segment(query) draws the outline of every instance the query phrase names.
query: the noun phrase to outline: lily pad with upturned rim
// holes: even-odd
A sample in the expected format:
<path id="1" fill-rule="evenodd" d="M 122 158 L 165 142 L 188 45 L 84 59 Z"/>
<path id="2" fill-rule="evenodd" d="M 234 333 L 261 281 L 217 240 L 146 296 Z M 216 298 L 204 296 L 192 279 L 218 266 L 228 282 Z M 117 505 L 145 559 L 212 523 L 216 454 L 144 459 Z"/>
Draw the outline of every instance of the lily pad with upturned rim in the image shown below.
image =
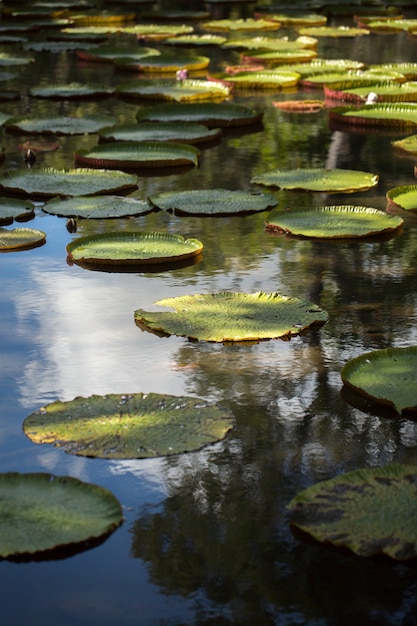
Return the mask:
<path id="1" fill-rule="evenodd" d="M 199 398 L 183 396 L 174 396 L 152 393 L 146 394 L 138 393 L 134 394 L 80 397 L 68 402 L 54 402 L 43 407 L 30 415 L 24 420 L 23 429 L 26 435 L 36 443 L 53 443 L 67 453 L 83 456 L 113 459 L 150 458 L 179 454 L 199 449 L 223 439 L 234 426 L 234 416 L 217 404 L 211 404 Z"/>
<path id="2" fill-rule="evenodd" d="M 34 204 L 28 200 L 21 200 L 12 198 L 2 197 L 0 200 L 0 225 L 12 224 L 13 220 L 20 221 L 25 221 L 34 217 Z"/>
<path id="3" fill-rule="evenodd" d="M 384 554 L 393 559 L 402 561 L 417 558 L 417 467 L 395 464 L 386 466 L 355 470 L 316 484 L 298 493 L 288 505 L 290 523 L 294 526 L 318 541 L 349 549 L 357 555 L 367 557 Z"/>
<path id="4" fill-rule="evenodd" d="M 208 34 L 186 34 L 184 35 L 179 35 L 175 37 L 170 37 L 164 40 L 164 45 L 183 46 L 218 46 L 223 44 L 227 41 L 226 37 L 220 35 Z"/>
<path id="5" fill-rule="evenodd" d="M 222 31 L 226 32 L 243 31 L 264 31 L 277 30 L 281 27 L 280 23 L 262 19 L 256 20 L 252 18 L 241 18 L 237 19 L 221 19 L 208 21 L 201 24 L 201 27 L 206 30 Z"/>
<path id="6" fill-rule="evenodd" d="M 346 124 L 384 126 L 412 127 L 417 125 L 417 103 L 383 103 L 357 107 L 351 106 L 342 106 L 329 109 L 329 119 L 340 122 Z"/>
<path id="7" fill-rule="evenodd" d="M 137 189 L 137 177 L 124 172 L 83 168 L 69 169 L 60 169 L 47 168 L 39 170 L 35 169 L 18 171 L 7 178 L 0 179 L 0 187 L 11 192 L 28 195 L 49 197 L 58 196 L 77 196 L 126 191 Z"/>
<path id="8" fill-rule="evenodd" d="M 402 150 L 411 154 L 417 154 L 417 134 L 415 134 L 404 138 L 404 139 L 393 141 L 390 144 L 396 149 Z"/>
<path id="9" fill-rule="evenodd" d="M 238 214 L 248 212 L 255 212 L 264 211 L 277 205 L 278 203 L 277 199 L 270 194 L 266 194 L 241 190 L 213 189 L 201 189 L 197 190 L 174 192 L 164 192 L 154 195 L 149 198 L 150 203 L 157 208 L 173 212 L 177 214 L 206 215 L 215 215 Z"/>
<path id="10" fill-rule="evenodd" d="M 386 195 L 389 203 L 399 207 L 405 210 L 417 211 L 417 185 L 402 185 L 389 190 Z"/>
<path id="11" fill-rule="evenodd" d="M 253 63 L 261 63 L 269 65 L 276 65 L 295 62 L 307 62 L 318 56 L 315 50 L 301 49 L 297 50 L 281 50 L 262 52 L 241 55 L 242 62 Z"/>
<path id="12" fill-rule="evenodd" d="M 400 414 L 405 411 L 415 413 L 417 409 L 417 346 L 402 348 L 389 348 L 366 353 L 352 359 L 345 364 L 341 371 L 341 377 L 344 384 L 373 401 L 393 408 Z"/>
<path id="13" fill-rule="evenodd" d="M 274 187 L 282 189 L 293 190 L 325 191 L 332 192 L 352 192 L 368 190 L 374 187 L 378 184 L 379 176 L 371 173 L 360 171 L 346 169 L 304 168 L 299 168 L 292 170 L 275 170 L 254 176 L 251 180 L 251 183 Z"/>
<path id="14" fill-rule="evenodd" d="M 173 73 L 179 70 L 184 69 L 191 71 L 203 70 L 209 66 L 210 58 L 205 56 L 196 56 L 196 55 L 184 57 L 180 55 L 168 54 L 160 54 L 152 56 L 150 55 L 137 60 L 129 58 L 123 59 L 115 59 L 114 64 L 116 68 L 120 69 L 143 72 L 164 72 Z"/>
<path id="15" fill-rule="evenodd" d="M 173 307 L 174 312 L 148 312 L 138 308 L 134 314 L 136 323 L 140 328 L 159 334 L 176 335 L 209 342 L 234 342 L 255 341 L 280 338 L 289 338 L 302 332 L 312 326 L 325 323 L 328 319 L 327 312 L 311 302 L 275 293 L 268 293 L 259 292 L 251 294 L 231 292 L 218 292 L 220 293 L 190 295 L 168 298 L 156 302 L 157 305 Z"/>
<path id="16" fill-rule="evenodd" d="M 269 221 L 266 225 L 267 231 L 280 232 L 297 236 L 312 238 L 350 238 L 369 237 L 399 229 L 404 222 L 400 217 L 391 215 L 373 208 L 359 206 L 337 205 L 335 206 L 325 206 L 299 210 L 289 210 L 270 216 Z"/>
<path id="17" fill-rule="evenodd" d="M 152 211 L 152 207 L 145 201 L 130 197 L 110 195 L 102 196 L 80 196 L 69 198 L 54 198 L 42 206 L 43 211 L 50 214 L 68 217 L 78 217 L 92 219 L 112 218 L 121 217 L 132 215 L 143 215 Z"/>
<path id="18" fill-rule="evenodd" d="M 192 103 L 188 104 L 174 103 L 176 104 L 167 103 L 141 109 L 137 112 L 136 116 L 137 122 L 146 121 L 164 121 L 174 122 L 178 121 L 202 123 L 209 127 L 227 127 L 244 126 L 257 123 L 261 121 L 264 113 L 251 110 L 247 106 L 225 103 Z"/>
<path id="19" fill-rule="evenodd" d="M 28 95 L 33 97 L 57 99 L 79 99 L 93 97 L 105 97 L 114 94 L 115 90 L 114 88 L 110 88 L 103 85 L 91 85 L 84 83 L 73 82 L 63 85 L 53 85 L 33 87 L 28 90 Z"/>
<path id="20" fill-rule="evenodd" d="M 16 250 L 21 250 L 33 248 L 44 244 L 46 240 L 46 233 L 40 230 L 28 228 L 17 228 L 9 230 L 4 228 L 0 228 L 0 252 L 4 252 Z"/>
<path id="21" fill-rule="evenodd" d="M 173 142 L 153 141 L 136 142 L 130 141 L 128 142 L 116 142 L 96 145 L 89 150 L 81 150 L 74 152 L 75 162 L 87 167 L 124 168 L 157 167 L 172 167 L 184 165 L 198 165 L 200 151 L 192 145 Z"/>
<path id="22" fill-rule="evenodd" d="M 159 50 L 155 48 L 143 47 L 137 48 L 139 47 L 128 46 L 124 47 L 107 44 L 89 48 L 85 50 L 77 50 L 77 57 L 83 61 L 96 62 L 111 63 L 120 58 L 138 60 L 148 56 L 154 56 L 160 54 Z"/>
<path id="23" fill-rule="evenodd" d="M 137 231 L 129 232 L 120 232 L 102 233 L 95 235 L 77 238 L 66 246 L 70 261 L 87 265 L 138 265 L 170 263 L 191 258 L 199 255 L 203 249 L 203 244 L 195 238 L 185 239 L 180 235 L 157 232 L 141 232 Z"/>
<path id="24" fill-rule="evenodd" d="M 345 26 L 342 25 L 338 26 L 312 26 L 302 27 L 297 29 L 300 34 L 313 37 L 321 37 L 338 38 L 355 37 L 367 35 L 371 34 L 368 29 L 350 26 Z"/>
<path id="25" fill-rule="evenodd" d="M 19 131 L 29 133 L 64 135 L 91 134 L 95 133 L 104 128 L 110 126 L 115 123 L 115 119 L 111 116 L 95 114 L 96 115 L 83 115 L 82 117 L 68 116 L 59 116 L 55 117 L 51 116 L 39 117 L 33 116 L 13 117 L 8 119 L 5 124 L 5 128 L 9 130 Z"/>
<path id="26" fill-rule="evenodd" d="M 234 89 L 241 88 L 264 89 L 283 89 L 296 86 L 300 77 L 298 73 L 285 70 L 263 70 L 259 71 L 240 72 L 233 75 L 222 75 L 220 79 L 227 85 L 230 85 Z"/>
<path id="27" fill-rule="evenodd" d="M 123 517 L 121 505 L 114 495 L 106 489 L 97 485 L 86 483 L 70 476 L 57 476 L 47 473 L 39 473 L 23 474 L 13 472 L 0 474 L 0 556 L 5 558 L 17 555 L 36 554 L 106 536 L 122 523 Z"/>
<path id="28" fill-rule="evenodd" d="M 222 136 L 222 130 L 219 128 L 210 129 L 205 125 L 192 122 L 161 122 L 145 122 L 134 124 L 129 124 L 110 127 L 99 131 L 100 140 L 107 141 L 171 141 L 179 143 L 196 144 L 212 141 Z"/>
<path id="29" fill-rule="evenodd" d="M 197 80 L 187 79 L 183 81 L 179 81 L 175 79 L 167 79 L 164 81 L 154 81 L 142 80 L 127 84 L 118 86 L 117 91 L 118 95 L 125 96 L 132 98 L 180 102 L 205 101 L 216 101 L 226 99 L 230 94 L 230 89 L 225 85 L 220 82 L 216 82 L 207 80 Z"/>

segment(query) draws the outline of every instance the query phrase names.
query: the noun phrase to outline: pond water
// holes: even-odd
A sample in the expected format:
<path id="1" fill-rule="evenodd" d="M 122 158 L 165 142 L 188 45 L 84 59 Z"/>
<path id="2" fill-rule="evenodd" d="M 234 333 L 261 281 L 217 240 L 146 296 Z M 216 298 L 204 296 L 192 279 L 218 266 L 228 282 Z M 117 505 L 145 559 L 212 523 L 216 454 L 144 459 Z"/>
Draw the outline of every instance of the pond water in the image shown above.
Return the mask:
<path id="1" fill-rule="evenodd" d="M 321 242 L 272 236 L 263 229 L 268 213 L 229 217 L 177 217 L 163 211 L 136 218 L 78 221 L 77 233 L 68 233 L 65 219 L 45 214 L 38 202 L 35 218 L 26 225 L 46 232 L 45 246 L 1 255 L 0 472 L 46 472 L 71 476 L 109 488 L 123 504 L 124 522 L 105 542 L 79 553 L 50 560 L 0 561 L 1 622 L 5 625 L 188 625 L 195 624 L 284 625 L 416 624 L 417 580 L 415 565 L 361 558 L 301 540 L 291 532 L 285 507 L 300 489 L 346 471 L 397 462 L 417 463 L 417 423 L 404 418 L 392 419 L 349 404 L 342 394 L 340 371 L 347 360 L 368 350 L 417 344 L 417 217 L 408 213 L 400 235 L 386 240 Z M 361 193 L 333 195 L 275 191 L 280 207 L 352 204 L 386 209 L 385 191 L 401 184 L 414 184 L 414 159 L 394 153 L 390 141 L 412 134 L 406 130 L 357 133 L 330 127 L 327 109 L 311 115 L 285 113 L 272 105 L 275 100 L 323 97 L 320 89 L 237 93 L 232 100 L 264 112 L 263 126 L 225 132 L 220 142 L 203 148 L 199 168 L 140 173 L 138 189 L 131 196 L 143 199 L 160 191 L 212 188 L 249 189 L 251 176 L 277 168 L 344 167 L 377 173 L 380 178 L 377 188 Z M 21 431 L 24 418 L 45 403 L 98 394 L 138 392 L 196 396 L 221 403 L 235 414 L 236 426 L 225 440 L 194 453 L 152 460 L 102 460 L 69 455 L 52 445 L 34 445 Z M 161 297 L 222 291 L 277 292 L 312 300 L 330 313 L 328 324 L 289 341 L 223 345 L 157 336 L 137 328 L 132 314 L 137 309 L 153 310 Z M 204 244 L 203 260 L 191 266 L 165 271 L 121 273 L 90 271 L 67 263 L 65 246 L 76 237 L 103 231 L 158 230 L 199 238 Z M 79 61 L 74 52 L 30 52 L 36 60 L 3 85 L 21 92 L 20 100 L 0 103 L 5 114 L 82 115 L 106 112 L 122 123 L 133 122 L 141 104 L 111 98 L 76 101 L 47 101 L 26 95 L 30 86 L 79 81 L 117 85 L 136 76 L 116 71 L 112 65 Z M 417 60 L 417 41 L 402 34 L 319 40 L 319 56 L 375 63 Z M 73 167 L 73 149 L 95 145 L 97 135 L 57 137 L 57 151 L 40 153 L 33 167 Z M 25 166 L 19 144 L 29 136 L 1 129 L 1 142 L 7 153 L 0 175 Z M 237 64 L 237 51 L 209 51 L 212 72 L 224 63 Z M 4 52 L 20 51 L 17 45 L 3 45 Z"/>

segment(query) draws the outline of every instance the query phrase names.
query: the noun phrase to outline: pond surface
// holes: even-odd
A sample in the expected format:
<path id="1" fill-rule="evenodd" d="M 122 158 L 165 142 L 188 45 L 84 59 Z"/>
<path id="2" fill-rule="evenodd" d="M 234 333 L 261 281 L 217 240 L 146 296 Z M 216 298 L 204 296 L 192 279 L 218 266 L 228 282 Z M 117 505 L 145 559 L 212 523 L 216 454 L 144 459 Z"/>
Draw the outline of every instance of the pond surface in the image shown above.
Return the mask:
<path id="1" fill-rule="evenodd" d="M 417 344 L 417 217 L 406 213 L 403 232 L 389 240 L 323 242 L 274 236 L 263 229 L 269 213 L 228 217 L 177 217 L 164 211 L 134 218 L 78 221 L 77 233 L 68 233 L 65 219 L 45 214 L 38 201 L 35 218 L 25 225 L 45 231 L 47 243 L 35 249 L 1 255 L 0 471 L 41 472 L 68 475 L 109 488 L 123 504 L 125 522 L 105 542 L 77 554 L 52 560 L 0 563 L 1 624 L 8 625 L 175 625 L 215 624 L 262 625 L 414 625 L 417 608 L 416 566 L 361 558 L 300 540 L 290 530 L 285 506 L 300 489 L 343 472 L 393 462 L 417 464 L 417 424 L 409 419 L 378 416 L 345 401 L 339 372 L 347 360 L 371 349 Z M 138 189 L 131 196 L 143 199 L 157 192 L 201 188 L 249 189 L 251 176 L 277 168 L 342 167 L 378 173 L 379 186 L 366 192 L 336 195 L 275 191 L 280 207 L 352 204 L 386 209 L 385 191 L 402 184 L 415 184 L 413 159 L 394 152 L 390 142 L 412 132 L 376 131 L 361 134 L 330 128 L 327 110 L 308 115 L 286 113 L 273 106 L 274 100 L 323 97 L 321 91 L 300 90 L 235 94 L 233 101 L 264 111 L 263 126 L 225 132 L 220 142 L 203 148 L 199 168 L 140 173 Z M 46 403 L 95 394 L 138 392 L 196 396 L 221 403 L 236 415 L 236 427 L 225 440 L 197 452 L 152 460 L 104 460 L 72 456 L 51 445 L 34 445 L 21 430 L 25 417 Z M 191 342 L 178 337 L 163 338 L 137 328 L 132 315 L 137 308 L 152 310 L 162 297 L 222 291 L 277 292 L 312 300 L 330 313 L 328 324 L 291 340 L 232 345 Z M 204 244 L 203 260 L 195 265 L 166 271 L 114 273 L 87 270 L 67 263 L 65 246 L 74 238 L 93 233 L 136 229 L 163 231 L 200 239 Z M 111 64 L 80 62 L 74 52 L 29 52 L 36 60 L 3 85 L 21 92 L 20 100 L 1 103 L 0 111 L 7 114 L 83 115 L 98 113 L 114 115 L 119 123 L 133 122 L 141 104 L 110 98 L 79 101 L 47 101 L 26 95 L 29 86 L 78 81 L 117 85 L 136 76 L 116 71 Z M 402 34 L 319 40 L 319 56 L 375 63 L 417 60 L 417 42 Z M 33 167 L 73 167 L 73 150 L 95 145 L 97 135 L 55 137 L 59 150 L 40 153 Z M 29 138 L 23 134 L 0 131 L 6 157 L 0 175 L 25 166 L 19 144 Z M 223 63 L 237 64 L 237 51 L 209 51 L 212 72 Z M 19 51 L 19 46 L 6 45 L 4 52 Z"/>

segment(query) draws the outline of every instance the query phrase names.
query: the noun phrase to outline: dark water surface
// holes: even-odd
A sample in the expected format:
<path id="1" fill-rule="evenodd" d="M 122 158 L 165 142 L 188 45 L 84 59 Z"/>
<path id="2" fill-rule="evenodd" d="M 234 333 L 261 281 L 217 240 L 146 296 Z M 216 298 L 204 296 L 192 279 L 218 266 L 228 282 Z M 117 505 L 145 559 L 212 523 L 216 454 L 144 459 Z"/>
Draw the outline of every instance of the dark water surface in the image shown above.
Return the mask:
<path id="1" fill-rule="evenodd" d="M 28 226 L 46 231 L 48 243 L 36 249 L 1 255 L 0 326 L 0 471 L 65 473 L 109 488 L 123 504 L 125 521 L 104 543 L 72 556 L 46 561 L 0 562 L 0 622 L 6 626 L 58 624 L 65 626 L 234 624 L 245 625 L 413 625 L 417 623 L 417 571 L 415 566 L 357 557 L 299 540 L 289 529 L 285 506 L 300 489 L 346 471 L 393 462 L 417 464 L 417 423 L 375 415 L 348 403 L 342 393 L 340 370 L 347 360 L 368 350 L 417 344 L 417 217 L 404 213 L 404 230 L 393 239 L 370 242 L 316 242 L 271 236 L 263 230 L 268 213 L 220 218 L 177 217 L 164 212 L 117 220 L 79 220 L 77 234 L 67 232 L 65 219 L 43 213 L 40 204 Z M 251 176 L 277 168 L 342 167 L 370 171 L 381 176 L 378 188 L 362 193 L 332 195 L 275 191 L 280 207 L 352 204 L 386 209 L 385 191 L 400 184 L 414 184 L 413 159 L 394 152 L 390 142 L 413 132 L 375 131 L 362 134 L 330 128 L 327 110 L 311 115 L 282 113 L 271 102 L 289 98 L 322 98 L 322 91 L 238 93 L 233 99 L 264 112 L 263 127 L 225 133 L 219 144 L 203 148 L 199 167 L 183 172 L 140 173 L 138 199 L 162 191 L 202 188 L 249 189 Z M 21 431 L 24 418 L 45 403 L 94 394 L 152 392 L 197 396 L 221 402 L 236 415 L 236 427 L 224 441 L 198 452 L 153 460 L 110 461 L 72 456 L 51 445 L 34 445 Z M 327 325 L 287 342 L 278 340 L 246 345 L 218 345 L 144 333 L 133 322 L 134 309 L 151 309 L 160 298 L 225 290 L 277 292 L 312 300 L 331 314 Z M 65 245 L 79 235 L 134 228 L 165 231 L 199 238 L 204 244 L 203 261 L 192 266 L 160 272 L 114 273 L 91 271 L 67 264 Z M 112 114 L 121 122 L 133 122 L 140 105 L 114 98 L 76 102 L 46 101 L 25 95 L 31 85 L 78 81 L 118 84 L 134 79 L 106 64 L 80 62 L 73 52 L 35 52 L 32 66 L 18 69 L 18 77 L 3 84 L 22 93 L 18 101 L 1 103 L 0 112 L 24 114 Z M 319 56 L 374 62 L 417 61 L 417 42 L 402 34 L 319 41 Z M 59 151 L 40 154 L 33 167 L 73 167 L 73 149 L 95 145 L 98 136 L 58 137 Z M 7 156 L 0 173 L 25 166 L 18 145 L 29 137 L 0 129 Z M 214 71 L 221 62 L 238 63 L 237 51 L 208 52 Z M 9 45 L 3 51 L 20 50 Z"/>

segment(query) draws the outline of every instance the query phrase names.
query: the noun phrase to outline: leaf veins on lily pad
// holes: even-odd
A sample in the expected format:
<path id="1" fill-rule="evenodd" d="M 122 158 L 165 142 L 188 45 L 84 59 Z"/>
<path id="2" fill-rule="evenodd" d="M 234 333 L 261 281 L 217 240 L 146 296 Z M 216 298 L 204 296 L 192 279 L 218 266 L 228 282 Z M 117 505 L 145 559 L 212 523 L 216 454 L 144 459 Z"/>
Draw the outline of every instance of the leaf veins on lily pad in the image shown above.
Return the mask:
<path id="1" fill-rule="evenodd" d="M 136 142 L 131 141 L 127 142 L 115 142 L 93 146 L 90 150 L 80 150 L 74 152 L 75 162 L 88 167 L 100 167 L 121 169 L 126 168 L 151 167 L 170 167 L 188 165 L 197 165 L 200 153 L 198 149 L 192 145 L 173 142 L 153 141 L 142 141 Z"/>
<path id="2" fill-rule="evenodd" d="M 44 244 L 46 240 L 46 233 L 37 229 L 25 228 L 17 228 L 9 230 L 4 228 L 0 228 L 0 251 L 4 252 L 6 251 L 30 249 Z"/>
<path id="3" fill-rule="evenodd" d="M 220 215 L 264 211 L 279 204 L 277 199 L 270 194 L 266 194 L 241 190 L 213 189 L 200 189 L 178 192 L 164 192 L 148 198 L 152 205 L 163 210 L 173 211 L 179 214 Z"/>
<path id="4" fill-rule="evenodd" d="M 275 293 L 267 293 L 259 292 L 251 294 L 231 292 L 218 292 L 220 293 L 188 295 L 164 299 L 156 302 L 157 305 L 173 307 L 174 312 L 148 312 L 138 308 L 134 314 L 136 323 L 140 328 L 159 334 L 173 334 L 199 340 L 214 342 L 231 342 L 254 341 L 278 338 L 289 338 L 302 332 L 314 325 L 320 325 L 328 321 L 328 313 L 311 302 Z"/>
<path id="5" fill-rule="evenodd" d="M 396 560 L 409 560 L 417 557 L 417 467 L 395 464 L 379 468 L 359 469 L 316 484 L 298 493 L 288 505 L 290 520 L 292 525 L 321 542 L 347 548 L 358 555 L 367 557 L 384 554 Z"/>
<path id="6" fill-rule="evenodd" d="M 122 523 L 123 519 L 121 505 L 112 493 L 99 485 L 89 484 L 68 476 L 56 476 L 46 473 L 23 474 L 9 472 L 0 475 L 0 557 L 40 553 L 106 536 Z"/>
<path id="7" fill-rule="evenodd" d="M 377 185 L 379 179 L 378 175 L 366 172 L 338 168 L 332 169 L 316 168 L 306 169 L 300 168 L 292 170 L 275 170 L 254 176 L 251 180 L 252 183 L 284 189 L 291 190 L 301 190 L 339 192 L 351 192 L 368 190 Z"/>
<path id="8" fill-rule="evenodd" d="M 373 208 L 356 206 L 337 205 L 335 206 L 327 206 L 298 210 L 289 210 L 272 215 L 265 228 L 269 231 L 285 233 L 304 237 L 327 238 L 343 238 L 368 237 L 398 229 L 403 223 L 402 218 L 390 215 L 382 211 Z"/>
<path id="9" fill-rule="evenodd" d="M 24 420 L 23 429 L 26 435 L 36 443 L 53 443 L 67 452 L 75 455 L 105 458 L 150 458 L 182 453 L 195 450 L 223 439 L 234 425 L 234 416 L 217 404 L 211 404 L 199 398 L 158 394 L 152 393 L 147 394 L 139 393 L 125 395 L 113 394 L 102 396 L 78 397 L 68 402 L 54 402 L 43 407 L 30 415 Z"/>
<path id="10" fill-rule="evenodd" d="M 388 348 L 366 353 L 352 359 L 345 364 L 341 371 L 341 377 L 345 385 L 375 402 L 394 408 L 399 414 L 405 411 L 415 413 L 417 409 L 417 346 L 411 346 L 403 348 Z"/>

